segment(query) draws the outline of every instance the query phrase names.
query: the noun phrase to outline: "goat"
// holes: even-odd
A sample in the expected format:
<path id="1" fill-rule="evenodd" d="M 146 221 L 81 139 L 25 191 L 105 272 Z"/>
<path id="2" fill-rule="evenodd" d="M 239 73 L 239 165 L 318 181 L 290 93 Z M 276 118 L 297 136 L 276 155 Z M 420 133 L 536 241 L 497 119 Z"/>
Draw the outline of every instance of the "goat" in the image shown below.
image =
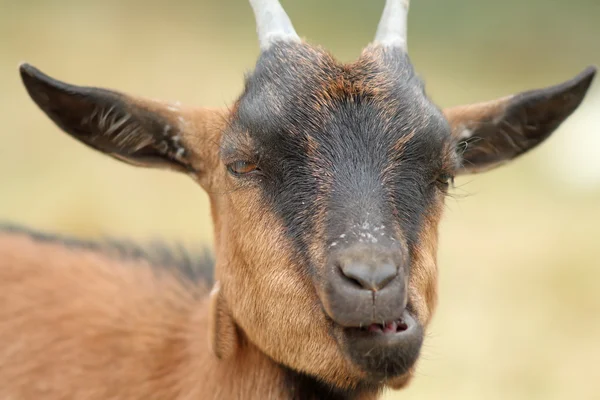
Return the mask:
<path id="1" fill-rule="evenodd" d="M 408 0 L 387 0 L 375 39 L 353 63 L 341 64 L 323 49 L 300 40 L 278 0 L 250 0 L 256 19 L 261 53 L 240 97 L 228 110 L 185 107 L 98 88 L 76 86 L 53 79 L 27 63 L 20 66 L 20 75 L 31 98 L 62 130 L 89 147 L 136 166 L 167 168 L 189 175 L 209 193 L 214 230 L 214 282 L 211 277 L 212 264 L 183 262 L 175 256 L 154 257 L 139 249 L 111 244 L 93 244 L 55 238 L 12 227 L 0 229 L 0 399 L 377 399 L 385 388 L 399 389 L 410 383 L 436 303 L 438 223 L 454 176 L 494 169 L 539 145 L 580 106 L 596 72 L 592 66 L 565 83 L 487 102 L 441 110 L 429 99 L 408 58 L 406 35 Z"/>

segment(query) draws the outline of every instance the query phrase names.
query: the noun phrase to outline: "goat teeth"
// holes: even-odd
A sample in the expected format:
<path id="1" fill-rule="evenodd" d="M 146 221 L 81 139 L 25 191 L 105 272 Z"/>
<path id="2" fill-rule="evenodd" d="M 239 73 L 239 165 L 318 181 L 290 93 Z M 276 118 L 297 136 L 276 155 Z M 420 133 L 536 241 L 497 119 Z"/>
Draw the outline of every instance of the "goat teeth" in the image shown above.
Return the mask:
<path id="1" fill-rule="evenodd" d="M 396 321 L 392 321 L 394 322 L 390 322 L 386 323 L 383 329 L 383 332 L 386 333 L 394 333 L 398 330 L 397 329 L 398 326 Z"/>

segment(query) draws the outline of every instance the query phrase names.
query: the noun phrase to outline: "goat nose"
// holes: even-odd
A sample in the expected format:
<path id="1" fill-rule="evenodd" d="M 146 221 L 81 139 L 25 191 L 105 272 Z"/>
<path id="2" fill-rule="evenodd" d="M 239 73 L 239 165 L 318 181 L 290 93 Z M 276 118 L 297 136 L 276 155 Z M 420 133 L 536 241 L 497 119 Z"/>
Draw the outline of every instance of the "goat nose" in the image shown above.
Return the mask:
<path id="1" fill-rule="evenodd" d="M 360 285 L 364 289 L 374 291 L 382 290 L 386 285 L 392 281 L 397 274 L 398 269 L 394 263 L 390 260 L 389 262 L 385 262 L 375 265 L 369 265 L 363 262 L 350 261 L 350 262 L 341 264 L 341 270 L 344 276 Z"/>

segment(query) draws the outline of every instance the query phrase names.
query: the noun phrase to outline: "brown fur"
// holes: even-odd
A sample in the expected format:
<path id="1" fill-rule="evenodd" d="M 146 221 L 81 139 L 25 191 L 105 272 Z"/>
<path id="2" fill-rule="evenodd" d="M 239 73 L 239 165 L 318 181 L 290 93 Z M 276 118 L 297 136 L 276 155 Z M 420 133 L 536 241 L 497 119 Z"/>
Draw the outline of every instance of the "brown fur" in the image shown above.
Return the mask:
<path id="1" fill-rule="evenodd" d="M 240 345 L 240 336 L 227 306 L 226 300 L 221 293 L 220 284 L 217 280 L 210 294 L 209 315 L 209 339 L 212 352 L 220 359 L 226 359 L 234 356 Z"/>
<path id="2" fill-rule="evenodd" d="M 0 346 L 0 398 L 37 399 L 175 399 L 284 399 L 288 396 L 280 369 L 245 338 L 234 359 L 220 361 L 209 352 L 208 312 L 209 308 L 208 288 L 187 284 L 168 273 L 159 271 L 142 261 L 129 261 L 113 258 L 97 251 L 70 249 L 59 243 L 42 243 L 21 234 L 0 234 L 0 277 L 3 289 L 0 293 L 0 338 L 5 345 Z"/>
<path id="3" fill-rule="evenodd" d="M 356 379 L 361 377 L 361 373 L 353 368 L 349 362 L 341 361 L 335 342 L 328 334 L 328 323 L 319 308 L 319 304 L 310 279 L 289 266 L 295 262 L 289 257 L 292 253 L 282 231 L 282 225 L 270 211 L 263 208 L 260 196 L 253 189 L 231 191 L 219 197 L 222 207 L 228 207 L 228 212 L 223 215 L 219 233 L 227 236 L 227 241 L 222 241 L 223 245 L 218 251 L 216 271 L 217 277 L 223 284 L 222 290 L 225 298 L 229 299 L 232 314 L 236 322 L 254 343 L 273 359 L 320 377 L 328 382 L 335 382 L 347 387 L 355 385 Z M 278 325 L 265 326 L 261 321 L 283 319 L 285 323 L 281 329 Z M 237 294 L 240 290 L 244 290 L 244 297 Z M 251 214 L 245 210 L 254 210 Z M 243 234 L 250 231 L 252 235 Z"/>

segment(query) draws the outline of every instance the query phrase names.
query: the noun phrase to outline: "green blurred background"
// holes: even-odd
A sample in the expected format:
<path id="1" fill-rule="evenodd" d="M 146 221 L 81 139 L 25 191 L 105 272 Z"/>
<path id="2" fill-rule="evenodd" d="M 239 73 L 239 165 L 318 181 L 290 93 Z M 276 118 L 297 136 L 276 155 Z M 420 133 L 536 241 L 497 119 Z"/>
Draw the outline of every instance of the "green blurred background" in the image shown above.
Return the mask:
<path id="1" fill-rule="evenodd" d="M 416 379 L 407 391 L 387 394 L 390 399 L 600 399 L 600 131 L 600 84 L 595 84 L 582 107 L 546 144 L 511 165 L 486 174 L 459 179 L 441 228 L 440 261 L 440 304 L 428 337 Z M 146 96 L 208 106 L 230 105 L 242 88 L 244 73 L 252 68 L 258 53 L 252 13 L 245 0 L 116 1 L 60 0 L 0 0 L 0 114 L 2 125 L 0 152 L 0 219 L 86 237 L 109 235 L 147 240 L 157 237 L 192 244 L 210 242 L 212 234 L 206 195 L 188 178 L 167 172 L 136 169 L 89 150 L 60 132 L 28 99 L 16 72 L 19 61 L 28 61 L 54 77 L 75 83 L 108 87 Z M 412 0 L 408 43 L 414 64 L 427 83 L 429 94 L 442 106 L 486 100 L 567 80 L 590 64 L 600 64 L 600 0 Z M 352 60 L 373 37 L 384 0 L 283 0 L 299 34 L 327 47 L 342 60 Z"/>

